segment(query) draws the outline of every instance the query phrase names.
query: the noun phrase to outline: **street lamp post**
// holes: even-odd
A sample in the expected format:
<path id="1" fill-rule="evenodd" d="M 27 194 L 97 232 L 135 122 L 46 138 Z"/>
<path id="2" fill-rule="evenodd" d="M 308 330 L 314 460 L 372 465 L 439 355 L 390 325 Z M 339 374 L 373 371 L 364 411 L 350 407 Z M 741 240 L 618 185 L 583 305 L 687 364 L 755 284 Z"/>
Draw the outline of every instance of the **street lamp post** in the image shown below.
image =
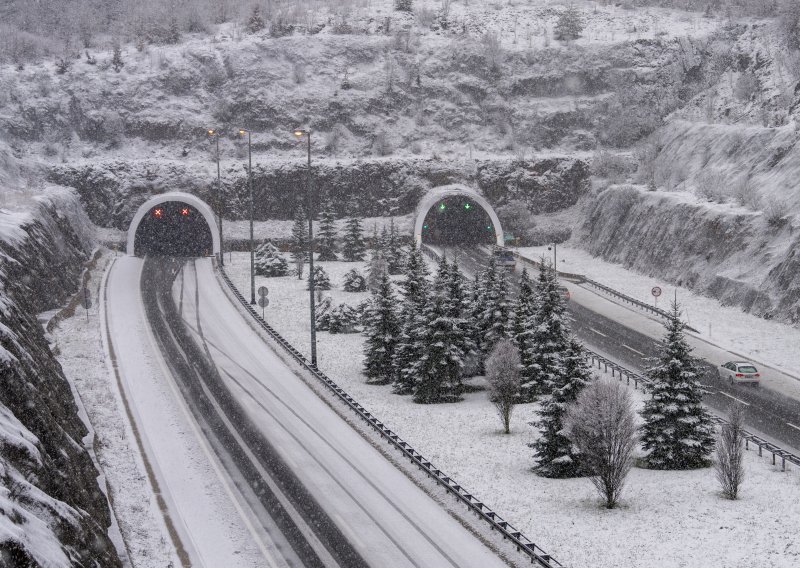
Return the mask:
<path id="1" fill-rule="evenodd" d="M 256 305 L 255 292 L 255 278 L 254 255 L 254 203 L 253 190 L 252 167 L 251 138 L 251 133 L 249 130 L 239 129 L 240 135 L 247 134 L 248 148 L 248 176 L 249 198 L 250 217 L 249 222 L 250 252 L 250 273 L 251 295 L 251 305 Z"/>
<path id="2" fill-rule="evenodd" d="M 553 267 L 556 275 L 558 274 L 557 265 L 557 244 L 553 242 L 552 246 L 553 254 Z M 548 246 L 548 250 L 552 249 Z"/>
<path id="3" fill-rule="evenodd" d="M 310 309 L 311 337 L 311 365 L 316 369 L 317 363 L 315 318 L 315 286 L 314 263 L 313 210 L 312 187 L 311 150 L 311 131 L 306 129 L 298 129 L 294 129 L 294 135 L 299 139 L 305 136 L 307 140 L 307 201 L 309 232 L 309 275 Z"/>
<path id="4" fill-rule="evenodd" d="M 220 248 L 219 255 L 219 260 L 220 266 L 224 266 L 224 257 L 222 217 L 223 217 L 223 204 L 221 186 L 220 155 L 219 148 L 219 131 L 216 129 L 209 129 L 207 134 L 215 139 L 216 147 L 217 179 L 217 196 L 218 214 L 219 236 L 219 244 Z"/>

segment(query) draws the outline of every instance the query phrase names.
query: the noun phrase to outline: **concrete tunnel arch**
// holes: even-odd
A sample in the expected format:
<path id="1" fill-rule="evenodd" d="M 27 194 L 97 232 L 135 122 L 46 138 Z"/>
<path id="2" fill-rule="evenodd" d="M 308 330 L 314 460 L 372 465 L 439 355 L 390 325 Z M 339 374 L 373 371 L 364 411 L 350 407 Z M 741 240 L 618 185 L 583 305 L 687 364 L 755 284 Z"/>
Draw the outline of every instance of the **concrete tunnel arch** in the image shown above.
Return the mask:
<path id="1" fill-rule="evenodd" d="M 476 191 L 466 186 L 458 184 L 436 187 L 427 192 L 417 207 L 415 216 L 414 237 L 417 246 L 422 245 L 422 234 L 425 218 L 433 207 L 440 201 L 449 197 L 465 197 L 474 201 L 488 214 L 494 228 L 497 246 L 504 246 L 504 233 L 499 219 L 495 211 L 485 198 Z"/>
<path id="2" fill-rule="evenodd" d="M 220 245 L 217 220 L 210 206 L 195 195 L 182 192 L 168 192 L 150 198 L 140 205 L 129 226 L 127 234 L 127 242 L 126 253 L 131 256 L 135 256 L 136 233 L 142 221 L 151 209 L 159 205 L 169 202 L 182 202 L 192 207 L 198 211 L 206 222 L 212 239 L 212 253 L 218 256 L 220 252 Z"/>

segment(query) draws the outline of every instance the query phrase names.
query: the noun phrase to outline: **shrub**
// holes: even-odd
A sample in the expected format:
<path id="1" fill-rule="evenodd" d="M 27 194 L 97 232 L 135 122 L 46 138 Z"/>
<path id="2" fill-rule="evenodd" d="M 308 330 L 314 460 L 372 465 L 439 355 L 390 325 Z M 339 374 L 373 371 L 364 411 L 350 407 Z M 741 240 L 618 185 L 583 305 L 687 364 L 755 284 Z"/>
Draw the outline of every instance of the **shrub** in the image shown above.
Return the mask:
<path id="1" fill-rule="evenodd" d="M 744 453 L 744 406 L 740 403 L 734 403 L 729 411 L 728 422 L 721 425 L 716 441 L 716 456 L 714 463 L 717 478 L 721 486 L 723 495 L 729 499 L 733 500 L 737 499 L 740 486 L 744 479 L 743 457 Z"/>
<path id="2" fill-rule="evenodd" d="M 358 333 L 358 328 L 361 322 L 361 315 L 354 307 L 342 303 L 330 311 L 329 322 L 329 332 L 333 334 L 338 333 Z"/>
<path id="3" fill-rule="evenodd" d="M 520 370 L 521 366 L 518 348 L 510 341 L 503 338 L 493 349 L 485 364 L 490 398 L 497 410 L 504 428 L 504 433 L 509 434 L 511 416 L 520 394 L 521 376 Z"/>
<path id="4" fill-rule="evenodd" d="M 268 277 L 275 277 L 286 276 L 288 273 L 288 263 L 284 257 L 272 243 L 267 242 L 257 248 L 255 252 L 255 274 Z"/>
<path id="5" fill-rule="evenodd" d="M 579 450 L 581 456 L 591 472 L 591 481 L 597 490 L 605 500 L 605 506 L 610 509 L 615 507 L 621 495 L 627 475 L 632 465 L 632 454 L 637 442 L 637 430 L 633 404 L 628 390 L 618 382 L 597 380 L 585 388 L 578 396 L 576 402 L 568 406 L 564 423 L 564 430 L 567 436 Z"/>
<path id="6" fill-rule="evenodd" d="M 394 150 L 394 147 L 389 139 L 388 134 L 384 131 L 379 131 L 376 135 L 373 143 L 373 147 L 376 154 L 380 156 L 387 156 L 393 154 Z"/>
<path id="7" fill-rule="evenodd" d="M 343 290 L 347 292 L 364 292 L 367 288 L 366 278 L 356 269 L 352 269 L 345 274 L 343 284 Z"/>

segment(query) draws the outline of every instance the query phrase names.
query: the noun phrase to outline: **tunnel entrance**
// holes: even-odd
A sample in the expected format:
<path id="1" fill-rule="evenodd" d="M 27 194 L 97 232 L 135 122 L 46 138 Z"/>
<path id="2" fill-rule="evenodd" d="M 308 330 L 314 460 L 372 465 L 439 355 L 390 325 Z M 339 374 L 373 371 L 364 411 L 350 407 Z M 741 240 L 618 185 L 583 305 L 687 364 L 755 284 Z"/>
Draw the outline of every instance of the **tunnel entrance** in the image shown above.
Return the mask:
<path id="1" fill-rule="evenodd" d="M 203 214 L 196 207 L 181 201 L 165 201 L 151 206 L 142 217 L 135 229 L 134 246 L 134 256 L 148 256 L 149 255 L 191 257 L 212 255 L 213 245 L 212 232 Z"/>
<path id="2" fill-rule="evenodd" d="M 488 212 L 473 199 L 465 195 L 451 195 L 438 200 L 428 211 L 424 218 L 421 233 L 422 242 L 430 245 L 451 246 L 493 244 L 496 240 L 496 230 L 493 222 Z"/>

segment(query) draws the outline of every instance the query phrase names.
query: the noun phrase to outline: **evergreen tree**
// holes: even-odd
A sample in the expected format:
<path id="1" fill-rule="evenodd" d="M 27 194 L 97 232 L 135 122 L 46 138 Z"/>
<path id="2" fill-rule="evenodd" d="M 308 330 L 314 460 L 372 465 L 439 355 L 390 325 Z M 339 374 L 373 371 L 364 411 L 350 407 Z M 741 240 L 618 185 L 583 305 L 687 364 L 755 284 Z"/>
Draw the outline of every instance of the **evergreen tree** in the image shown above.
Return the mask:
<path id="1" fill-rule="evenodd" d="M 285 276 L 288 272 L 288 263 L 284 257 L 272 243 L 266 242 L 258 247 L 255 252 L 255 261 L 254 263 L 255 273 L 262 276 L 273 277 Z"/>
<path id="2" fill-rule="evenodd" d="M 359 326 L 361 317 L 357 309 L 343 303 L 330 310 L 328 319 L 329 325 L 328 331 L 332 334 L 341 333 L 354 333 L 358 331 L 357 328 Z"/>
<path id="3" fill-rule="evenodd" d="M 259 5 L 254 5 L 252 12 L 247 24 L 247 29 L 249 33 L 255 33 L 265 28 L 265 23 L 263 18 L 261 14 L 261 10 Z"/>
<path id="4" fill-rule="evenodd" d="M 357 217 L 352 217 L 347 220 L 343 239 L 342 253 L 344 260 L 350 262 L 359 261 L 363 261 L 366 249 L 363 237 L 362 220 Z"/>
<path id="5" fill-rule="evenodd" d="M 558 374 L 562 372 L 563 356 L 567 349 L 569 341 L 569 332 L 565 315 L 565 303 L 553 267 L 542 258 L 538 286 L 538 297 L 535 311 L 530 317 L 521 338 L 526 344 L 522 374 L 523 379 L 522 390 L 523 400 L 532 400 L 539 394 L 549 395 L 552 391 L 552 385 L 558 383 Z"/>
<path id="6" fill-rule="evenodd" d="M 355 269 L 352 269 L 345 274 L 343 284 L 343 290 L 347 292 L 364 292 L 367 288 L 366 278 Z"/>
<path id="7" fill-rule="evenodd" d="M 465 279 L 455 259 L 446 269 L 446 292 L 447 297 L 446 314 L 452 321 L 454 332 L 451 337 L 454 347 L 461 353 L 461 357 L 465 364 L 476 356 L 476 347 L 473 340 L 474 332 L 469 313 L 469 299 Z M 456 387 L 456 395 L 463 390 L 462 382 L 463 368 Z"/>
<path id="8" fill-rule="evenodd" d="M 554 29 L 554 35 L 556 39 L 569 41 L 577 39 L 581 36 L 584 26 L 580 12 L 574 5 L 570 5 L 559 17 Z"/>
<path id="9" fill-rule="evenodd" d="M 645 423 L 643 427 L 642 443 L 645 450 L 649 452 L 647 459 L 649 466 L 655 469 L 688 469 L 707 466 L 714 446 L 713 427 L 708 413 L 702 405 L 702 391 L 698 380 L 700 372 L 684 333 L 685 325 L 680 318 L 681 313 L 677 302 L 673 302 L 670 316 L 667 322 L 663 349 L 654 366 L 648 369 L 646 373 L 651 380 L 650 397 L 645 403 L 642 413 Z"/>
<path id="10" fill-rule="evenodd" d="M 419 354 L 411 369 L 414 381 L 413 388 L 414 403 L 431 403 L 456 399 L 460 394 L 463 363 L 463 352 L 458 348 L 460 331 L 454 324 L 454 319 L 447 316 L 447 296 L 443 293 L 435 293 L 427 304 L 424 314 L 421 347 Z"/>
<path id="11" fill-rule="evenodd" d="M 388 265 L 380 250 L 373 250 L 370 261 L 367 268 L 367 287 L 374 293 L 379 287 L 383 276 L 388 274 Z"/>
<path id="12" fill-rule="evenodd" d="M 563 365 L 559 365 L 558 370 L 551 377 L 550 390 L 552 394 L 543 401 L 539 420 L 536 424 L 541 433 L 537 441 L 532 444 L 536 455 L 536 471 L 545 477 L 558 478 L 572 477 L 586 475 L 588 471 L 580 456 L 573 451 L 573 443 L 563 434 L 563 422 L 568 406 L 577 400 L 578 395 L 593 379 L 591 368 L 583 347 L 574 337 L 570 337 L 566 351 L 561 356 Z"/>
<path id="13" fill-rule="evenodd" d="M 524 267 L 520 278 L 519 293 L 515 306 L 512 333 L 512 337 L 520 353 L 520 359 L 523 367 L 531 362 L 526 359 L 529 354 L 529 337 L 526 333 L 527 329 L 527 325 L 531 322 L 531 318 L 536 309 L 536 297 L 534 287 L 530 279 L 527 269 Z"/>
<path id="14" fill-rule="evenodd" d="M 330 290 L 332 286 L 330 280 L 329 276 L 322 266 L 314 266 L 314 284 L 315 290 Z M 310 281 L 311 273 L 309 273 L 309 277 L 307 279 L 308 283 L 306 289 L 310 289 Z"/>
<path id="15" fill-rule="evenodd" d="M 113 49 L 113 53 L 112 57 L 111 64 L 115 71 L 115 72 L 119 73 L 124 65 L 122 58 L 122 54 L 121 49 L 119 43 L 115 43 Z"/>
<path id="16" fill-rule="evenodd" d="M 395 357 L 395 365 L 394 392 L 400 394 L 411 394 L 414 390 L 413 365 L 419 358 L 423 348 L 424 337 L 423 333 L 426 329 L 425 309 L 429 294 L 428 271 L 427 266 L 420 250 L 412 244 L 405 270 L 405 278 L 400 282 L 403 298 L 400 319 L 402 330 Z"/>
<path id="17" fill-rule="evenodd" d="M 413 0 L 394 0 L 394 8 L 396 11 L 413 12 Z"/>
<path id="18" fill-rule="evenodd" d="M 503 269 L 498 269 L 493 255 L 481 279 L 481 291 L 482 295 L 477 324 L 479 328 L 481 339 L 480 348 L 485 359 L 500 339 L 507 338 L 510 334 L 510 308 L 508 300 L 507 280 Z"/>
<path id="19" fill-rule="evenodd" d="M 393 275 L 402 274 L 403 261 L 402 252 L 400 244 L 400 240 L 395 227 L 393 217 L 390 222 L 390 227 L 388 236 L 385 247 L 385 255 L 388 265 L 389 274 Z"/>
<path id="20" fill-rule="evenodd" d="M 308 261 L 308 236 L 307 221 L 302 208 L 298 207 L 295 213 L 295 218 L 291 235 L 291 259 L 293 264 Z M 298 278 L 302 278 L 302 272 L 298 271 Z"/>
<path id="21" fill-rule="evenodd" d="M 336 241 L 337 234 L 333 212 L 329 204 L 326 204 L 321 214 L 317 244 L 318 258 L 321 261 L 334 261 L 338 260 L 337 252 L 338 252 Z"/>
<path id="22" fill-rule="evenodd" d="M 388 275 L 384 273 L 381 278 L 379 285 L 373 296 L 365 327 L 367 338 L 365 342 L 365 373 L 368 383 L 375 384 L 387 384 L 393 381 L 394 375 L 394 357 L 400 334 L 400 324 L 396 309 L 396 303 Z"/>
<path id="23" fill-rule="evenodd" d="M 166 43 L 171 44 L 177 44 L 180 40 L 180 29 L 178 23 L 177 18 L 171 17 L 166 37 Z"/>

